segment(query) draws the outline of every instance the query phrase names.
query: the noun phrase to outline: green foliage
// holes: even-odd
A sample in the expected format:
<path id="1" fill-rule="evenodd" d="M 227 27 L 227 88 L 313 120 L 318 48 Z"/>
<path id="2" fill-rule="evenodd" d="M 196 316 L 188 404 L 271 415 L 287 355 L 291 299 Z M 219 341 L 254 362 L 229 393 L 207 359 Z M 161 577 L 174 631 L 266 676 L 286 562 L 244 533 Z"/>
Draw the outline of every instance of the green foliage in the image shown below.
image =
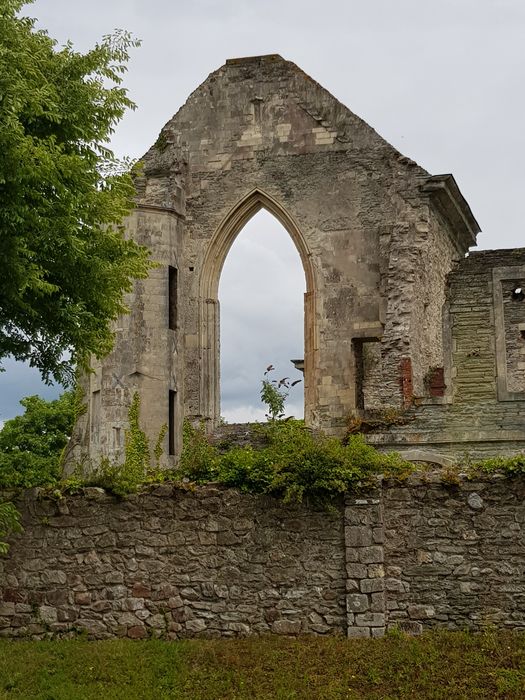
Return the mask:
<path id="1" fill-rule="evenodd" d="M 129 164 L 117 161 L 107 144 L 116 124 L 133 104 L 121 84 L 131 48 L 139 43 L 122 30 L 110 35 L 85 54 L 75 51 L 70 43 L 61 47 L 44 31 L 36 29 L 34 20 L 18 16 L 25 3 L 21 0 L 2 0 L 0 4 L 0 258 L 7 273 L 0 276 L 0 361 L 9 354 L 38 368 L 47 382 L 51 376 L 60 383 L 72 383 L 74 365 L 86 365 L 89 354 L 102 357 L 112 348 L 113 337 L 109 323 L 126 310 L 121 295 L 131 290 L 133 278 L 145 278 L 150 267 L 147 250 L 123 237 L 121 222 L 131 209 L 134 190 Z"/>
<path id="2" fill-rule="evenodd" d="M 510 476 L 516 476 L 525 474 L 525 452 L 511 457 L 498 457 L 490 458 L 483 460 L 469 461 L 464 465 L 470 477 L 478 474 L 500 472 Z"/>
<path id="3" fill-rule="evenodd" d="M 261 397 L 261 401 L 268 405 L 268 412 L 266 415 L 267 419 L 276 420 L 284 415 L 284 406 L 288 393 L 278 389 L 277 386 L 267 379 L 262 379 Z"/>
<path id="4" fill-rule="evenodd" d="M 153 450 L 153 454 L 155 459 L 155 470 L 159 470 L 161 467 L 160 462 L 164 452 L 162 444 L 166 435 L 168 431 L 168 427 L 167 424 L 163 424 L 160 430 Z"/>
<path id="5" fill-rule="evenodd" d="M 7 421 L 0 433 L 0 488 L 25 488 L 55 483 L 60 477 L 60 460 L 62 452 L 68 441 L 76 417 L 81 409 L 81 399 L 77 391 L 68 391 L 53 401 L 47 401 L 38 396 L 25 397 L 20 402 L 25 409 L 25 413 Z"/>
<path id="6" fill-rule="evenodd" d="M 197 482 L 202 482 L 213 481 L 217 473 L 217 468 L 220 458 L 218 450 L 208 442 L 204 425 L 202 423 L 197 427 L 193 426 L 189 421 L 185 421 L 183 427 L 183 446 L 178 466 L 178 470 L 181 475 Z"/>
<path id="7" fill-rule="evenodd" d="M 137 492 L 141 485 L 150 481 L 160 481 L 159 472 L 161 472 L 160 463 L 163 453 L 162 442 L 168 429 L 166 425 L 162 426 L 156 441 L 154 449 L 155 467 L 151 466 L 151 452 L 149 439 L 140 426 L 140 398 L 139 393 L 135 392 L 128 412 L 129 426 L 125 434 L 125 454 L 123 463 L 113 463 L 108 459 L 104 457 L 94 470 L 91 465 L 78 464 L 72 476 L 62 482 L 62 488 L 67 491 L 75 491 L 84 486 L 98 486 L 120 497 Z"/>
<path id="8" fill-rule="evenodd" d="M 144 478 L 147 471 L 151 465 L 151 458 L 149 441 L 145 433 L 140 426 L 140 397 L 137 391 L 135 392 L 128 412 L 129 426 L 125 433 L 125 457 L 123 465 L 123 471 L 128 477 L 130 484 L 139 484 Z"/>
<path id="9" fill-rule="evenodd" d="M 307 500 L 315 505 L 326 506 L 337 496 L 365 484 L 372 476 L 382 473 L 393 475 L 402 473 L 413 466 L 394 453 L 381 453 L 366 443 L 361 435 L 350 436 L 345 446 L 340 440 L 320 434 L 314 435 L 300 420 L 272 421 L 260 428 L 266 433 L 267 445 L 258 451 L 250 447 L 232 449 L 221 455 L 216 448 L 208 443 L 203 428 L 196 429 L 189 426 L 185 427 L 183 454 L 177 471 L 180 476 L 199 483 L 214 481 L 249 492 L 273 494 L 280 497 L 286 502 Z"/>
<path id="10" fill-rule="evenodd" d="M 262 402 L 268 405 L 267 419 L 273 421 L 280 419 L 284 417 L 284 410 L 285 402 L 289 395 L 289 389 L 303 380 L 297 380 L 290 383 L 288 377 L 278 380 L 272 380 L 268 379 L 269 373 L 274 370 L 273 365 L 269 365 L 264 373 L 260 395 Z"/>
<path id="11" fill-rule="evenodd" d="M 22 529 L 20 522 L 20 513 L 13 504 L 9 502 L 0 503 L 0 555 L 5 555 L 9 549 L 9 545 L 5 542 L 1 540 L 12 532 L 20 532 Z"/>

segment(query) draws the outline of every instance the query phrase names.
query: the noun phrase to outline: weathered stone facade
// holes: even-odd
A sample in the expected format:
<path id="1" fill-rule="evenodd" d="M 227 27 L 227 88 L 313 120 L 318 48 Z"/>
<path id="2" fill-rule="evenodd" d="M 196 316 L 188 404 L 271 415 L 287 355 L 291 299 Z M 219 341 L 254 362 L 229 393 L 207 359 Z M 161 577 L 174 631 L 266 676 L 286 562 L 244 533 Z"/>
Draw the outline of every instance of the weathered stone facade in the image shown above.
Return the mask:
<path id="1" fill-rule="evenodd" d="M 451 175 L 432 176 L 395 149 L 295 65 L 275 55 L 230 60 L 207 78 L 163 129 L 154 145 L 144 157 L 142 174 L 137 179 L 136 210 L 127 223 L 128 236 L 149 247 L 159 264 L 147 280 L 137 282 L 127 302 L 132 312 L 117 322 L 115 350 L 85 380 L 88 410 L 79 423 L 71 446 L 70 463 L 80 456 L 121 458 L 130 397 L 137 389 L 142 397 L 142 421 L 153 442 L 163 424 L 170 426 L 164 447 L 172 462 L 180 450 L 182 419 L 205 420 L 211 431 L 220 419 L 218 279 L 228 250 L 246 221 L 263 207 L 277 217 L 295 242 L 305 270 L 305 417 L 308 425 L 342 435 L 350 415 L 378 407 L 402 410 L 431 398 L 458 407 L 459 414 L 472 402 L 471 418 L 487 397 L 494 412 L 514 428 L 500 432 L 499 443 L 488 436 L 494 426 L 468 426 L 470 448 L 479 442 L 512 452 L 525 446 L 524 398 L 525 302 L 510 297 L 512 284 L 524 278 L 525 251 L 493 253 L 464 257 L 480 229 Z M 454 411 L 432 405 L 421 408 L 412 433 L 377 436 L 380 444 L 426 445 L 435 452 L 433 422 L 441 421 L 449 453 L 460 454 L 464 445 L 457 445 Z M 484 337 L 484 349 L 459 366 L 462 324 Z M 463 274 L 483 282 L 479 301 L 461 281 Z M 501 264 L 507 270 L 500 285 Z M 456 325 L 450 338 L 450 318 Z M 462 307 L 471 319 L 463 320 Z"/>
<path id="2" fill-rule="evenodd" d="M 95 487 L 57 501 L 29 491 L 20 501 L 25 531 L 12 537 L 8 558 L 0 558 L 0 636 L 38 638 L 69 635 L 84 630 L 95 638 L 163 636 L 167 638 L 285 634 L 343 634 L 353 637 L 381 636 L 390 625 L 416 633 L 429 626 L 478 629 L 490 624 L 509 629 L 525 630 L 525 481 L 498 477 L 445 485 L 437 474 L 422 474 L 403 483 L 385 482 L 370 492 L 346 499 L 330 514 L 211 486 L 185 491 L 166 484 L 119 502 Z"/>
<path id="3" fill-rule="evenodd" d="M 525 249 L 471 252 L 448 276 L 446 302 L 444 306 L 444 338 L 445 344 L 442 391 L 426 391 L 435 396 L 415 397 L 414 404 L 407 412 L 405 425 L 392 427 L 385 431 L 371 434 L 369 440 L 379 446 L 394 448 L 410 457 L 444 464 L 455 461 L 461 456 L 484 457 L 525 452 L 525 376 L 523 372 L 525 353 L 525 335 L 524 331 L 525 302 L 513 291 L 522 287 L 525 279 Z"/>

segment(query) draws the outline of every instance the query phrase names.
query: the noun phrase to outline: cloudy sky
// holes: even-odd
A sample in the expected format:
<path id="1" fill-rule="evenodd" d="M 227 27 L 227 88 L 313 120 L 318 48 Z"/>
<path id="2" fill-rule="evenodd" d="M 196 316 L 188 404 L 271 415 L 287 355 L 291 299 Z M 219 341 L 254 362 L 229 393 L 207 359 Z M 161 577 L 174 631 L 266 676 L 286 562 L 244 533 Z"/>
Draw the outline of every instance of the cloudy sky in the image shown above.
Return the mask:
<path id="1" fill-rule="evenodd" d="M 70 39 L 79 50 L 87 49 L 113 28 L 126 28 L 142 39 L 142 46 L 133 52 L 126 83 L 138 109 L 125 117 L 112 142 L 117 153 L 139 158 L 155 140 L 162 126 L 185 101 L 190 92 L 229 57 L 275 53 L 292 60 L 373 127 L 394 146 L 433 173 L 453 172 L 483 231 L 478 240 L 481 248 L 525 246 L 521 204 L 525 191 L 525 117 L 525 2 L 518 0 L 329 0 L 321 3 L 309 0 L 96 0 L 39 0 L 25 9 L 61 43 Z M 280 376 L 294 370 L 288 359 L 302 355 L 302 293 L 304 281 L 297 254 L 279 225 L 262 212 L 243 229 L 228 258 L 221 281 L 222 329 L 223 415 L 230 419 L 262 416 L 257 397 L 261 371 L 272 361 Z M 25 366 L 7 362 L 5 374 L 0 374 L 0 421 L 19 412 L 18 399 L 32 392 L 51 396 L 57 389 L 42 389 L 37 376 Z M 298 415 L 302 399 L 298 391 L 290 399 L 290 411 Z M 261 275 L 261 269 L 273 267 L 274 273 Z"/>

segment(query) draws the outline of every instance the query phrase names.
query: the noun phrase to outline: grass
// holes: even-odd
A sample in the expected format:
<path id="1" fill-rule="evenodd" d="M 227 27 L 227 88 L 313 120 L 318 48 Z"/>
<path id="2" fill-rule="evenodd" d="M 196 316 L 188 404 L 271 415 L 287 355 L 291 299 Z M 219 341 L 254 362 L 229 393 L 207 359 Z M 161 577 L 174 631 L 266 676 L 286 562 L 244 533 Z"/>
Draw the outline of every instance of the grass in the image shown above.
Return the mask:
<path id="1" fill-rule="evenodd" d="M 492 632 L 478 635 L 437 631 L 415 638 L 399 634 L 376 640 L 347 640 L 340 638 L 290 638 L 271 637 L 236 640 L 141 641 L 119 640 L 91 642 L 86 640 L 33 642 L 0 641 L 0 699 L 17 698 L 47 700 L 134 700 L 245 700 L 359 700 L 366 698 L 381 700 L 423 699 L 444 700 L 521 699 L 525 697 L 525 635 L 508 632 Z"/>

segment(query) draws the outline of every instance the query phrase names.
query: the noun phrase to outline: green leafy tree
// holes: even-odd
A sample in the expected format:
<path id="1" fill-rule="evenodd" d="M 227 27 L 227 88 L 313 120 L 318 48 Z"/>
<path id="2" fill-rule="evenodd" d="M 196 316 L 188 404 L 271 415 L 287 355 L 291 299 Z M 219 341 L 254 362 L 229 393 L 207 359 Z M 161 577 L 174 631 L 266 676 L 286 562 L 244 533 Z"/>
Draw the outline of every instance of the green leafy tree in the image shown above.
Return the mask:
<path id="1" fill-rule="evenodd" d="M 55 483 L 60 477 L 60 457 L 71 433 L 75 417 L 78 413 L 79 398 L 76 392 L 70 391 L 53 401 L 47 401 L 38 396 L 32 396 L 22 399 L 21 403 L 25 410 L 24 414 L 7 421 L 0 433 L 0 487 L 30 487 Z"/>
<path id="2" fill-rule="evenodd" d="M 129 49 L 138 44 L 128 33 L 120 31 L 106 37 L 86 54 L 75 51 L 70 43 L 61 47 L 44 31 L 35 29 L 35 20 L 19 15 L 26 2 L 19 0 L 0 0 L 0 257 L 4 274 L 0 275 L 0 361 L 9 354 L 38 368 L 46 381 L 72 382 L 74 365 L 86 365 L 89 355 L 104 356 L 112 347 L 111 321 L 126 310 L 121 297 L 132 288 L 132 279 L 145 277 L 150 267 L 147 250 L 124 238 L 120 222 L 131 209 L 134 190 L 129 165 L 118 161 L 108 146 L 109 137 L 127 109 L 135 107 L 122 85 Z"/>
<path id="3" fill-rule="evenodd" d="M 8 502 L 0 503 L 0 539 L 8 535 L 12 532 L 20 532 L 22 529 L 20 522 L 20 513 L 12 503 Z M 4 542 L 0 540 L 0 555 L 5 555 L 8 551 L 9 547 L 8 543 Z"/>

